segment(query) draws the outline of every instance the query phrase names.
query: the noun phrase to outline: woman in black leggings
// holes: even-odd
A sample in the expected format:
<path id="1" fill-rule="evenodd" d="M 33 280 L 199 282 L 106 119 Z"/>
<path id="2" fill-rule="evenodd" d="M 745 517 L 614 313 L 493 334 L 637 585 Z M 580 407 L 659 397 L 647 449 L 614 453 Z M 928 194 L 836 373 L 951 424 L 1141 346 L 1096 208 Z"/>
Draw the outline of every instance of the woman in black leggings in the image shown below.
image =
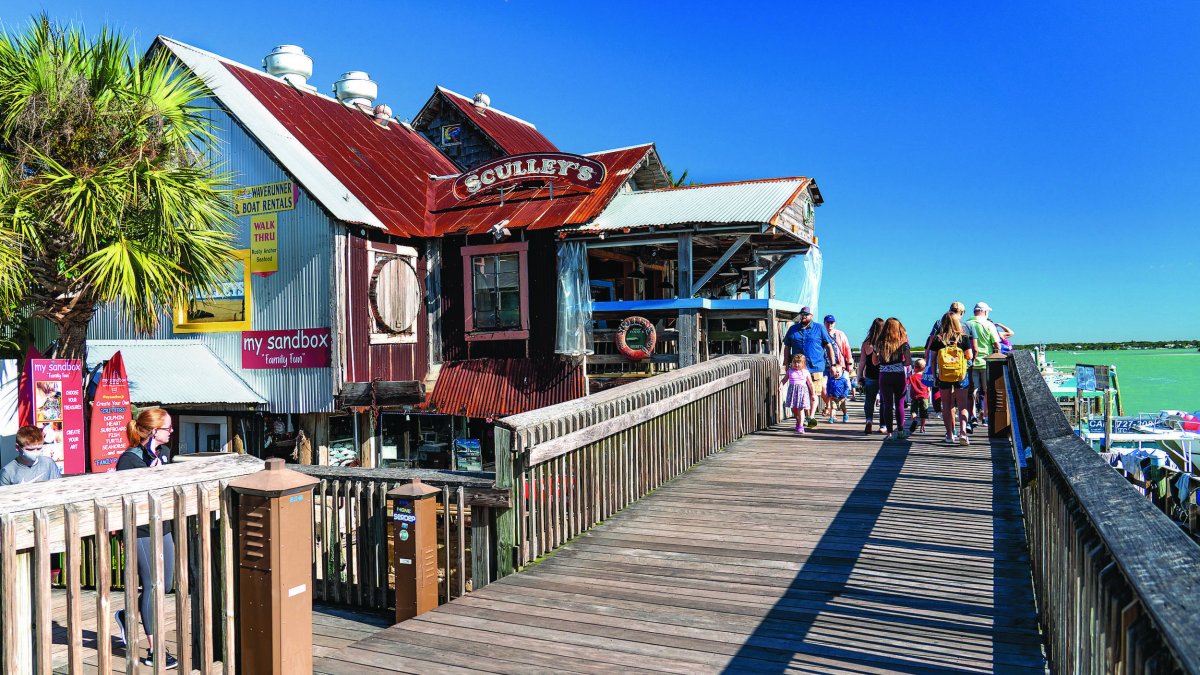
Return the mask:
<path id="1" fill-rule="evenodd" d="M 902 440 L 908 436 L 908 432 L 904 430 L 907 386 L 907 370 L 911 364 L 911 356 L 907 333 L 900 321 L 893 317 L 886 321 L 873 350 L 872 359 L 879 367 L 879 389 L 881 405 L 881 424 L 889 435 L 889 440 Z"/>
<path id="2" fill-rule="evenodd" d="M 858 373 L 859 380 L 863 383 L 864 397 L 864 410 L 866 423 L 864 433 L 868 434 L 872 433 L 877 398 L 879 390 L 879 367 L 871 357 L 875 344 L 879 339 L 884 323 L 884 319 L 876 317 L 873 321 L 866 337 L 861 346 Z"/>
<path id="3" fill-rule="evenodd" d="M 161 408 L 142 409 L 136 420 L 129 422 L 128 435 L 131 446 L 118 459 L 117 470 L 148 468 L 159 466 L 170 461 L 166 446 L 173 431 L 171 416 Z M 138 575 L 141 585 L 138 601 L 139 614 L 149 647 L 147 655 L 139 660 L 144 665 L 153 666 L 154 635 L 153 631 L 154 617 L 150 587 L 152 562 L 149 526 L 139 526 L 137 530 L 137 557 Z M 171 592 L 174 587 L 174 563 L 175 555 L 172 523 L 163 523 L 162 550 L 164 563 L 162 580 L 164 592 Z M 125 610 L 119 610 L 116 615 L 121 640 L 124 642 L 127 629 Z M 163 660 L 167 669 L 177 667 L 177 660 L 167 652 Z"/>

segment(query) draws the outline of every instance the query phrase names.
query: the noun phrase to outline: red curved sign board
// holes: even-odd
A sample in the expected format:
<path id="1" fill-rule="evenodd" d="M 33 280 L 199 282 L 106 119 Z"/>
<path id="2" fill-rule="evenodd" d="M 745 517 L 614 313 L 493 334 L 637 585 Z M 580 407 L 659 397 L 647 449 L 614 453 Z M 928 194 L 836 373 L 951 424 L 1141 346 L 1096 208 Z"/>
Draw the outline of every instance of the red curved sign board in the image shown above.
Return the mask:
<path id="1" fill-rule="evenodd" d="M 592 158 L 566 153 L 530 153 L 502 157 L 479 166 L 457 177 L 454 183 L 454 193 L 460 200 L 491 192 L 500 187 L 534 181 L 569 185 L 590 190 L 600 187 L 606 175 L 606 168 L 604 164 Z"/>

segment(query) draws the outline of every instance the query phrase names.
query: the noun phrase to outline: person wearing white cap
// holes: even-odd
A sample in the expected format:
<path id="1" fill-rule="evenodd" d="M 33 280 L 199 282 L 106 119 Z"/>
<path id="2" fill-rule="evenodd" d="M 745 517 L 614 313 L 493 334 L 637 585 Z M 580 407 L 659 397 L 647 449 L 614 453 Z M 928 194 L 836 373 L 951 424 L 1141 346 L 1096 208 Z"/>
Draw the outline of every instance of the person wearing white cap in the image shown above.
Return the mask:
<path id="1" fill-rule="evenodd" d="M 986 423 L 986 393 L 987 385 L 985 356 L 999 352 L 1001 339 L 995 326 L 988 318 L 991 308 L 987 303 L 981 301 L 974 306 L 974 316 L 967 322 L 974 334 L 977 347 L 970 371 L 972 398 L 972 417 L 978 414 L 981 422 Z"/>

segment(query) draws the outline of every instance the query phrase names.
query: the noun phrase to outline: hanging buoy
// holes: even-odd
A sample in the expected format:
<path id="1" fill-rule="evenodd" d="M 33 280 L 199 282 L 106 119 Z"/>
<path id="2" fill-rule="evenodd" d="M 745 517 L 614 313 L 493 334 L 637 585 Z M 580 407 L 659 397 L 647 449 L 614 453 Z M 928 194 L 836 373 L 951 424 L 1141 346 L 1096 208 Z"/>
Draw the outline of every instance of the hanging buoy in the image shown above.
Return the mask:
<path id="1" fill-rule="evenodd" d="M 623 355 L 632 360 L 639 361 L 648 358 L 653 354 L 656 338 L 655 328 L 651 322 L 643 317 L 633 316 L 625 319 L 620 323 L 615 338 L 617 349 Z"/>

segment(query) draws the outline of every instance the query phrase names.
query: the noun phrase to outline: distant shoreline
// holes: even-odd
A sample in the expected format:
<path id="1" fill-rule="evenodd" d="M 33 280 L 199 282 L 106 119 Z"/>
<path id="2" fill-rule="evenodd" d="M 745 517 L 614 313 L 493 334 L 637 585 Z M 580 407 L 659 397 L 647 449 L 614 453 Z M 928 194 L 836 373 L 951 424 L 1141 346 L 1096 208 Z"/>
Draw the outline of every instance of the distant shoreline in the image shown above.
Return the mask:
<path id="1" fill-rule="evenodd" d="M 1030 350 L 1041 345 L 1050 351 L 1076 351 L 1081 350 L 1090 351 L 1131 350 L 1160 349 L 1200 349 L 1200 340 L 1182 340 L 1146 341 L 1102 342 L 1043 343 L 1020 345 L 1014 345 L 1014 349 Z"/>

